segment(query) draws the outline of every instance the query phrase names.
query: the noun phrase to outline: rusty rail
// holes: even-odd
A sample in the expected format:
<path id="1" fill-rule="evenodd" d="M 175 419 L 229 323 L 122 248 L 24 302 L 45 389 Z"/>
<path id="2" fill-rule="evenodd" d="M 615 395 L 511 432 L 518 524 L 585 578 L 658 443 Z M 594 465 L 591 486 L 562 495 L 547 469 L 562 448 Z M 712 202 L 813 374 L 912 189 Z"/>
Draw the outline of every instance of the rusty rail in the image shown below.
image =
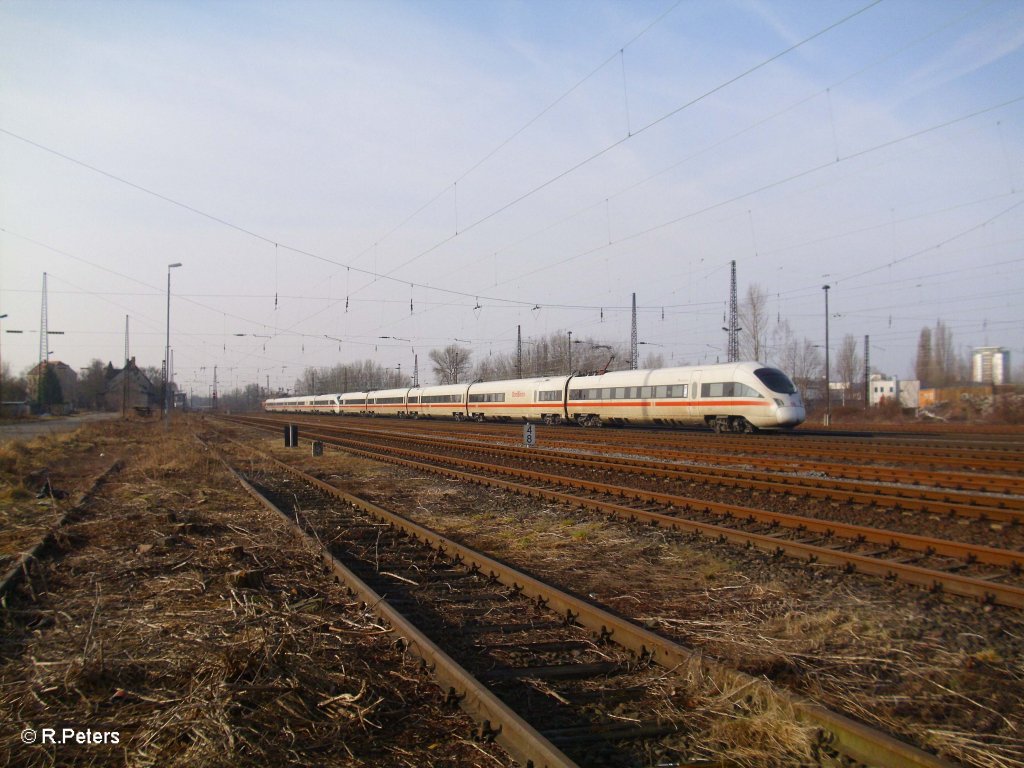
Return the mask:
<path id="1" fill-rule="evenodd" d="M 878 557 L 896 546 L 930 555 L 940 554 L 968 562 L 978 561 L 1019 571 L 1024 563 L 1024 553 L 966 544 L 791 515 L 785 515 L 749 508 L 597 483 L 543 473 L 464 460 L 452 462 L 478 472 L 453 469 L 432 463 L 443 459 L 416 451 L 392 447 L 384 448 L 385 453 L 368 449 L 357 441 L 316 433 L 314 438 L 372 458 L 506 489 L 518 493 L 537 496 L 625 518 L 714 537 L 777 554 L 785 554 L 808 561 L 839 565 L 849 570 L 886 578 L 896 578 L 920 586 L 1016 608 L 1024 608 L 1024 587 L 989 580 Z M 678 509 L 706 510 L 727 518 L 741 519 L 750 518 L 828 536 L 843 533 L 855 543 L 869 541 L 887 548 L 871 555 L 859 554 L 804 541 L 782 539 L 777 535 L 749 532 L 726 526 L 638 508 L 543 487 L 544 483 L 573 487 Z M 480 471 L 541 483 L 541 487 L 483 475 Z"/>
<path id="2" fill-rule="evenodd" d="M 778 689 L 769 682 L 726 667 L 698 653 L 560 590 L 389 511 L 334 487 L 283 462 L 246 446 L 249 450 L 337 499 L 366 511 L 441 551 L 483 571 L 504 584 L 552 608 L 588 628 L 597 637 L 604 637 L 662 666 L 673 673 L 693 680 L 714 676 L 732 681 L 740 688 L 757 687 L 788 703 L 799 719 L 820 729 L 819 737 L 822 747 L 864 764 L 881 768 L 951 768 L 951 763 L 838 713 Z M 461 678 L 458 683 L 469 684 Z"/>

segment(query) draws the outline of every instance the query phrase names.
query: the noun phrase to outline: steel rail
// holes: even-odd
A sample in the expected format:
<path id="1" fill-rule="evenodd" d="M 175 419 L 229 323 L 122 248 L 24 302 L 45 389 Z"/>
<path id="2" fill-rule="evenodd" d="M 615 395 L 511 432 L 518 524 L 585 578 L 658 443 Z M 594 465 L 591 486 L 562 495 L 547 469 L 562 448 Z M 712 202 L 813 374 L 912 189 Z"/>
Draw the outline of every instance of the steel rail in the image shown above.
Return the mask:
<path id="1" fill-rule="evenodd" d="M 542 768 L 578 768 L 578 764 L 569 758 L 511 709 L 394 608 L 384 598 L 331 554 L 324 545 L 257 490 L 236 471 L 220 453 L 197 436 L 201 443 L 213 452 L 246 492 L 289 524 L 293 532 L 302 538 L 318 552 L 327 569 L 379 617 L 388 623 L 394 633 L 404 641 L 407 650 L 425 663 L 441 688 L 449 693 L 450 700 L 458 700 L 460 707 L 475 720 L 520 764 Z M 334 489 L 330 495 L 370 512 L 371 505 Z M 315 478 L 303 476 L 304 480 L 324 491 L 328 487 Z M 280 462 L 281 467 L 294 474 L 304 475 Z"/>
<path id="2" fill-rule="evenodd" d="M 754 456 L 742 452 L 730 453 L 714 449 L 695 449 L 683 448 L 673 449 L 634 447 L 632 451 L 669 460 L 699 461 L 719 467 L 728 463 L 750 465 L 777 470 L 824 472 L 849 479 L 917 485 L 956 490 L 972 489 L 996 493 L 1017 494 L 1024 492 L 1024 483 L 1019 476 L 974 473 L 954 470 L 937 471 L 867 464 L 837 463 L 823 459 L 797 459 L 787 452 L 783 443 L 781 450 L 770 457 L 764 457 L 765 445 Z M 549 442 L 545 439 L 545 444 L 577 450 L 582 446 L 580 441 L 555 440 Z M 623 448 L 602 443 L 589 444 L 620 453 Z"/>
<path id="3" fill-rule="evenodd" d="M 619 457 L 603 458 L 592 454 L 568 453 L 544 448 L 523 449 L 500 444 L 417 435 L 387 436 L 377 431 L 330 426 L 331 430 L 379 436 L 379 439 L 451 447 L 465 446 L 467 450 L 493 455 L 579 466 L 591 466 L 647 476 L 702 483 L 755 489 L 774 493 L 800 495 L 861 504 L 877 507 L 887 505 L 894 508 L 1001 522 L 1024 523 L 1024 497 L 999 498 L 949 490 L 935 491 L 903 487 L 882 487 L 851 480 L 819 478 L 726 468 L 703 469 L 699 467 L 671 465 L 661 462 Z M 998 502 L 998 507 L 988 502 Z"/>
<path id="4" fill-rule="evenodd" d="M 21 554 L 0 580 L 0 600 L 5 605 L 5 599 L 28 575 L 33 563 L 37 562 L 56 541 L 56 534 L 83 512 L 85 507 L 109 476 L 123 467 L 123 460 L 116 459 L 95 478 L 81 496 L 41 538 L 31 549 Z"/>
<path id="5" fill-rule="evenodd" d="M 588 628 L 597 637 L 608 639 L 690 681 L 715 677 L 729 679 L 739 688 L 757 687 L 789 704 L 799 720 L 820 729 L 819 739 L 822 746 L 867 765 L 882 768 L 952 768 L 953 764 L 843 715 L 777 687 L 770 682 L 727 667 L 716 661 L 545 583 L 414 522 L 339 489 L 277 459 L 245 446 L 275 465 L 294 474 L 326 493 L 404 530 L 425 543 L 449 555 L 453 554 L 471 567 L 475 566 L 500 582 Z"/>
<path id="6" fill-rule="evenodd" d="M 836 463 L 819 459 L 811 460 L 794 458 L 786 449 L 790 442 L 790 436 L 776 441 L 769 435 L 755 440 L 750 450 L 731 450 L 730 445 L 742 438 L 738 435 L 715 435 L 713 446 L 698 446 L 648 431 L 633 430 L 628 433 L 631 440 L 629 451 L 672 461 L 698 461 L 721 467 L 729 460 L 733 463 L 778 470 L 782 468 L 794 471 L 816 471 L 853 479 L 966 490 L 973 489 L 994 493 L 1017 494 L 1024 492 L 1024 475 L 1005 475 L 960 471 L 953 469 L 938 471 L 869 464 Z M 563 431 L 557 427 L 548 427 L 544 440 L 546 446 L 575 450 L 583 448 L 599 452 L 604 450 L 622 453 L 622 432 L 611 430 L 577 430 L 571 438 L 550 437 L 554 431 Z M 317 417 L 312 415 L 266 414 L 258 417 L 248 416 L 240 418 L 260 418 L 281 423 L 288 421 L 322 425 L 339 417 Z M 510 439 L 516 432 L 516 428 L 503 424 L 474 425 L 489 429 L 468 434 L 490 440 Z M 424 431 L 424 424 L 448 426 L 448 422 L 389 420 L 386 429 L 398 434 L 408 431 Z M 355 419 L 345 418 L 343 428 L 352 431 L 379 431 L 364 425 L 354 426 Z M 448 434 L 465 438 L 465 423 L 457 430 L 448 430 Z M 766 446 L 783 448 L 770 458 L 764 456 Z M 611 442 L 612 435 L 620 438 L 618 445 Z M 881 461 L 885 458 L 872 457 Z"/>
<path id="7" fill-rule="evenodd" d="M 702 500 L 670 493 L 664 493 L 513 467 L 500 466 L 464 458 L 449 457 L 449 461 L 459 466 L 588 490 L 610 496 L 653 503 L 674 509 L 687 509 L 716 514 L 721 517 L 755 521 L 770 525 L 880 545 L 890 548 L 900 548 L 929 555 L 942 555 L 968 563 L 981 563 L 1009 569 L 1016 573 L 1024 569 L 1024 552 L 971 544 L 799 515 L 781 513 L 728 503 Z M 440 458 L 436 452 L 427 452 L 387 445 L 384 449 L 409 456 L 415 460 L 426 459 L 436 461 Z M 377 444 L 358 442 L 350 438 L 320 433 L 313 436 L 338 444 L 356 447 Z M 525 450 L 521 455 L 532 458 Z"/>
<path id="8" fill-rule="evenodd" d="M 319 434 L 312 437 L 364 456 L 463 479 L 591 509 L 631 520 L 641 519 L 659 525 L 712 536 L 748 547 L 753 546 L 771 553 L 791 555 L 799 559 L 842 566 L 846 569 L 885 578 L 895 578 L 933 590 L 939 590 L 1009 607 L 1024 608 L 1024 588 L 878 557 L 847 552 L 807 542 L 781 539 L 776 535 L 747 532 L 734 528 L 646 510 L 484 476 L 430 463 L 432 456 L 399 448 L 387 448 L 388 453 L 369 450 L 354 441 Z M 747 508 L 582 481 L 541 473 L 462 460 L 459 465 L 489 472 L 563 486 L 570 485 L 608 494 L 675 507 L 684 507 L 730 514 L 737 518 L 751 516 L 769 523 L 775 517 L 781 522 L 787 518 L 800 521 L 791 527 L 815 531 L 827 536 L 841 530 L 853 532 L 854 542 L 862 534 L 889 550 L 894 543 L 927 554 L 941 554 L 968 561 L 971 555 L 990 564 L 1020 569 L 1024 553 L 980 547 L 875 529 L 783 515 Z M 419 458 L 402 458 L 396 454 L 406 454 Z"/>
<path id="9" fill-rule="evenodd" d="M 1008 550 L 880 529 L 797 515 L 773 512 L 745 506 L 701 500 L 674 494 L 651 491 L 512 467 L 501 466 L 461 458 L 455 460 L 456 465 L 592 491 L 606 495 L 654 503 L 676 509 L 682 508 L 714 513 L 726 518 L 746 519 L 803 531 L 838 536 L 842 538 L 892 547 L 898 547 L 931 555 L 937 554 L 952 557 L 962 561 L 983 563 L 1012 569 L 1016 572 L 1024 569 L 1024 552 Z M 438 460 L 436 454 L 393 447 L 386 448 L 412 457 Z M 350 442 L 336 436 L 333 441 Z M 316 436 L 329 438 L 329 434 Z"/>

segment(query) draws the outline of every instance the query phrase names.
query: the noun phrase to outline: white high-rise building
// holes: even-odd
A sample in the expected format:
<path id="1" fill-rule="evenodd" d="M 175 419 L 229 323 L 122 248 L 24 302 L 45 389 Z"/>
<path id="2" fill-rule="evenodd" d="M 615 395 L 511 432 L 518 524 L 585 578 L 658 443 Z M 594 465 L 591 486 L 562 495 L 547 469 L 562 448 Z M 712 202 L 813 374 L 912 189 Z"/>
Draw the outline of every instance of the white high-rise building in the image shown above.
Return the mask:
<path id="1" fill-rule="evenodd" d="M 1010 379 L 1010 355 L 1009 350 L 999 347 L 981 347 L 973 349 L 972 358 L 972 382 L 997 385 L 1008 384 Z"/>

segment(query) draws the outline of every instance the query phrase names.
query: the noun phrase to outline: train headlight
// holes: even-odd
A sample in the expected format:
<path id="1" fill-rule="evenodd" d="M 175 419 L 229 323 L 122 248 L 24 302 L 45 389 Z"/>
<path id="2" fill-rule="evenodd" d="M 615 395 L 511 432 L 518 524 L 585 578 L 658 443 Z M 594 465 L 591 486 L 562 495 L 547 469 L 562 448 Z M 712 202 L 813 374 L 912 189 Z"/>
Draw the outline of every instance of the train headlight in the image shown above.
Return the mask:
<path id="1" fill-rule="evenodd" d="M 773 398 L 776 405 L 781 408 L 785 405 L 783 401 L 779 398 Z"/>

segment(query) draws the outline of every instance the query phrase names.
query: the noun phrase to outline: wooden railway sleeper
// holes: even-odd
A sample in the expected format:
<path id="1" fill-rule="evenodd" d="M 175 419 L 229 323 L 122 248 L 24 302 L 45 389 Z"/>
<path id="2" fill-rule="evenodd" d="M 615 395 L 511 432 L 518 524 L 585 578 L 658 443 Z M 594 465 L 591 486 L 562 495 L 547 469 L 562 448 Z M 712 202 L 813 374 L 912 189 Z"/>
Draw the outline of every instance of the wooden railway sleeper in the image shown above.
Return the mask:
<path id="1" fill-rule="evenodd" d="M 813 721 L 829 723 L 828 727 L 838 734 L 843 734 L 841 743 L 846 745 L 842 751 L 846 754 L 846 750 L 851 748 L 864 754 L 879 754 L 876 749 L 892 758 L 874 764 L 885 765 L 946 765 L 943 761 L 937 760 L 930 756 L 916 752 L 911 748 L 889 739 L 877 742 L 873 739 L 865 741 L 866 731 L 855 723 L 838 715 L 824 711 L 812 705 L 802 704 L 800 709 L 804 716 Z M 481 627 L 476 631 L 485 632 L 502 632 L 500 625 L 485 628 Z M 650 654 L 645 643 L 642 643 L 642 656 Z M 472 627 L 467 627 L 467 631 L 473 631 Z M 897 757 L 905 759 L 896 760 Z"/>
<path id="2" fill-rule="evenodd" d="M 483 720 L 479 725 L 475 732 L 475 736 L 476 740 L 482 743 L 493 743 L 497 737 L 502 733 L 502 727 L 499 723 L 498 729 L 492 728 L 489 720 Z"/>

